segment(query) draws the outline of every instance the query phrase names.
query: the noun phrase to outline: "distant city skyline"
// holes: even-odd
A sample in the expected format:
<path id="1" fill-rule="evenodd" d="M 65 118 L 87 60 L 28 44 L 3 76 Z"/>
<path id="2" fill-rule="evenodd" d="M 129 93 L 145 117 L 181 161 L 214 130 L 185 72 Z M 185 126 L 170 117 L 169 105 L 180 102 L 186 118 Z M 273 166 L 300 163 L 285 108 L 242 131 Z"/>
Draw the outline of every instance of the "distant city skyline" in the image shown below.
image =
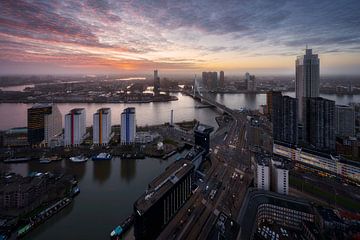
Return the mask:
<path id="1" fill-rule="evenodd" d="M 356 9 L 360 9 L 360 2 L 355 0 L 343 1 L 339 0 L 301 1 L 290 0 L 272 1 L 228 1 L 224 2 L 212 1 L 150 1 L 146 2 L 136 1 L 125 2 L 112 0 L 100 1 L 65 1 L 33 2 L 25 0 L 0 2 L 0 75 L 14 74 L 115 74 L 148 73 L 158 68 L 163 74 L 174 74 L 224 70 L 226 75 L 234 74 L 241 75 L 247 71 L 257 75 L 266 74 L 294 74 L 294 57 L 301 55 L 307 44 L 321 57 L 321 75 L 360 74 L 360 33 L 358 29 L 360 18 Z"/>

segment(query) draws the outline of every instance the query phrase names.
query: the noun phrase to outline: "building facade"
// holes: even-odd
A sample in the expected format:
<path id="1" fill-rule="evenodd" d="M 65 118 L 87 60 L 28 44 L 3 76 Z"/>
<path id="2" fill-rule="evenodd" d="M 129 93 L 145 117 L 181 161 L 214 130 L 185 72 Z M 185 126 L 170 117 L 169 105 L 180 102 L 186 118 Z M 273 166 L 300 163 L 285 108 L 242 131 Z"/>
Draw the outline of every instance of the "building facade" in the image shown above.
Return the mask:
<path id="1" fill-rule="evenodd" d="M 100 145 L 108 145 L 110 141 L 111 137 L 111 109 L 109 108 L 100 108 L 93 116 L 93 144 Z"/>
<path id="2" fill-rule="evenodd" d="M 301 124 L 303 121 L 303 98 L 314 97 L 319 97 L 320 72 L 320 61 L 317 54 L 313 54 L 311 49 L 305 49 L 305 55 L 297 57 L 296 62 L 296 83 L 295 89 L 296 93 L 296 97 L 298 100 L 298 119 Z"/>
<path id="3" fill-rule="evenodd" d="M 247 91 L 254 92 L 256 91 L 256 86 L 255 75 L 251 75 L 247 72 L 246 74 L 245 72 L 245 80 Z"/>
<path id="4" fill-rule="evenodd" d="M 257 155 L 256 156 L 256 169 L 255 173 L 256 181 L 256 187 L 259 189 L 269 191 L 270 189 L 271 178 L 270 177 L 270 163 L 271 159 L 269 156 Z"/>
<path id="5" fill-rule="evenodd" d="M 267 94 L 268 108 L 271 113 L 272 124 L 273 128 L 273 136 L 275 140 L 277 140 L 291 143 L 292 144 L 297 144 L 298 140 L 298 132 L 297 109 L 297 98 L 292 98 L 288 96 L 284 96 L 279 92 L 271 92 Z"/>
<path id="6" fill-rule="evenodd" d="M 28 141 L 31 146 L 48 146 L 52 138 L 62 133 L 62 119 L 61 114 L 57 106 L 52 104 L 36 104 L 28 109 L 27 116 L 28 137 Z"/>
<path id="7" fill-rule="evenodd" d="M 219 86 L 222 88 L 226 87 L 225 86 L 225 80 L 224 71 L 220 71 L 219 76 Z"/>
<path id="8" fill-rule="evenodd" d="M 304 142 L 310 146 L 316 149 L 324 151 L 335 151 L 335 103 L 334 101 L 318 97 L 315 98 L 304 98 L 304 109 L 303 111 L 304 115 L 303 119 L 304 121 L 303 128 L 304 126 L 303 134 Z"/>
<path id="9" fill-rule="evenodd" d="M 160 91 L 160 77 L 158 75 L 158 70 L 154 70 L 154 80 L 153 78 L 154 84 L 154 93 L 159 93 Z"/>
<path id="10" fill-rule="evenodd" d="M 140 197 L 134 204 L 134 233 L 135 239 L 156 239 L 161 232 L 191 196 L 192 177 L 194 170 L 194 165 L 189 161 L 181 160 L 173 163 L 168 167 L 166 171 L 151 182 L 145 194 Z"/>
<path id="11" fill-rule="evenodd" d="M 353 107 L 351 106 L 340 105 L 336 105 L 335 110 L 335 131 L 337 136 L 344 137 L 350 137 L 355 136 L 355 112 Z"/>
<path id="12" fill-rule="evenodd" d="M 273 151 L 276 154 L 280 155 L 289 159 L 313 168 L 322 171 L 350 179 L 355 181 L 360 182 L 360 164 L 357 162 L 344 159 L 339 157 L 305 148 L 298 148 L 289 144 L 278 142 L 274 142 Z"/>
<path id="13" fill-rule="evenodd" d="M 194 132 L 195 140 L 195 145 L 202 147 L 205 151 L 205 154 L 208 154 L 210 149 L 210 136 L 211 132 L 215 129 L 213 127 L 202 124 L 200 124 L 195 128 Z"/>
<path id="14" fill-rule="evenodd" d="M 271 185 L 272 191 L 276 192 L 280 194 L 288 195 L 289 187 L 289 169 L 281 159 L 273 157 L 271 163 Z"/>
<path id="15" fill-rule="evenodd" d="M 72 109 L 69 113 L 65 115 L 65 124 L 64 141 L 64 145 L 67 146 L 79 146 L 83 141 L 86 135 L 86 118 L 85 109 L 83 108 L 74 108 L 76 109 Z"/>
<path id="16" fill-rule="evenodd" d="M 131 144 L 135 142 L 136 132 L 136 119 L 135 108 L 131 107 L 129 108 L 124 109 L 124 110 L 121 114 L 121 138 L 120 140 L 121 144 Z"/>

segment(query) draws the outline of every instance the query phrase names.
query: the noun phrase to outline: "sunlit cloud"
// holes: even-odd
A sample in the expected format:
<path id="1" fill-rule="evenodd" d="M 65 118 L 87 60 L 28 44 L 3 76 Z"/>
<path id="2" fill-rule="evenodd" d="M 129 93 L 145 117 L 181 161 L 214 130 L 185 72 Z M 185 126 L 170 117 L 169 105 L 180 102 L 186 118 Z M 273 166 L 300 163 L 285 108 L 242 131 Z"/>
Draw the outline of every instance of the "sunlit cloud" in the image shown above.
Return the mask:
<path id="1" fill-rule="evenodd" d="M 29 73 L 46 72 L 47 64 L 51 64 L 51 73 L 57 73 L 56 66 L 63 72 L 97 72 L 102 73 L 128 71 L 148 71 L 154 68 L 161 68 L 165 70 L 197 71 L 208 69 L 235 71 L 245 69 L 273 69 L 277 71 L 292 72 L 295 56 L 301 53 L 307 43 L 326 60 L 321 62 L 325 70 L 329 68 L 348 71 L 350 64 L 356 72 L 360 65 L 359 60 L 360 52 L 360 18 L 357 10 L 360 6 L 360 2 L 356 0 L 312 1 L 281 0 L 277 1 L 258 0 L 210 1 L 205 0 L 191 1 L 142 1 L 92 0 L 84 1 L 72 0 L 36 1 L 20 0 L 14 1 L 0 1 L 0 59 L 3 64 L 0 68 L 0 74 L 16 73 L 20 66 L 33 66 Z"/>

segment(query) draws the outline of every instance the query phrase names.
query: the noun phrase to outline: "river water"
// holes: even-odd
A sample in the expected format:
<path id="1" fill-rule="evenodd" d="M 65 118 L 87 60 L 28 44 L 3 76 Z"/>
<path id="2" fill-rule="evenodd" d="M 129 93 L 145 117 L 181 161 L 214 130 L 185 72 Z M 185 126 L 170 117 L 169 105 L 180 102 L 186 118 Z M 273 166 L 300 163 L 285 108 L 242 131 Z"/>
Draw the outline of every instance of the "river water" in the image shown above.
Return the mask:
<path id="1" fill-rule="evenodd" d="M 162 160 L 151 158 L 140 160 L 128 160 L 114 159 L 110 161 L 100 162 L 89 161 L 83 164 L 74 164 L 66 160 L 46 165 L 42 165 L 34 162 L 18 164 L 0 164 L 1 171 L 12 171 L 24 175 L 34 171 L 57 171 L 64 170 L 78 177 L 81 192 L 75 199 L 72 205 L 53 217 L 47 222 L 29 234 L 25 239 L 43 240 L 54 239 L 108 239 L 110 231 L 132 212 L 132 206 L 134 202 L 144 191 L 150 181 L 164 170 L 179 155 L 175 155 L 167 160 Z M 216 127 L 215 117 L 218 113 L 214 109 L 206 108 L 196 109 L 195 105 L 199 104 L 190 97 L 180 94 L 175 94 L 180 100 L 164 103 L 128 104 L 58 104 L 60 110 L 63 115 L 73 108 L 78 107 L 86 107 L 87 125 L 92 125 L 92 114 L 100 107 L 110 107 L 112 111 L 112 124 L 120 124 L 120 114 L 125 107 L 132 106 L 136 108 L 137 124 L 141 126 L 148 125 L 161 124 L 170 120 L 170 111 L 174 109 L 175 122 L 186 120 L 191 120 L 195 118 L 202 122 Z M 32 105 L 26 104 L 0 104 L 0 130 L 4 130 L 9 128 L 26 126 L 27 118 L 26 109 Z M 235 109 L 243 108 L 257 109 L 259 105 L 266 104 L 266 94 L 215 94 L 217 101 Z M 334 100 L 338 104 L 347 104 L 351 102 L 360 102 L 360 95 L 351 96 L 323 95 L 321 96 Z M 295 93 L 287 93 L 292 97 Z"/>

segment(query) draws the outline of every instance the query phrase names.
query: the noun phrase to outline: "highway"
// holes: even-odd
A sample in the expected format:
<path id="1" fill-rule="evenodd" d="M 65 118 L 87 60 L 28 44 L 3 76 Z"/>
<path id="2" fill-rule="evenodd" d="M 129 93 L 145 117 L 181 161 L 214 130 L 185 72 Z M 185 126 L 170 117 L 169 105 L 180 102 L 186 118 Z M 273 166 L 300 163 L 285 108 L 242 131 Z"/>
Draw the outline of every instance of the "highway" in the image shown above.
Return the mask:
<path id="1" fill-rule="evenodd" d="M 246 114 L 236 110 L 232 110 L 204 96 L 198 95 L 196 97 L 201 99 L 204 103 L 214 106 L 230 116 L 231 120 L 223 124 L 212 137 L 211 142 L 212 153 L 210 154 L 211 166 L 206 173 L 206 177 L 198 182 L 199 188 L 185 205 L 181 209 L 160 235 L 158 239 L 206 239 L 213 228 L 218 215 L 223 212 L 228 216 L 237 219 L 246 191 L 252 180 L 253 174 L 250 170 L 251 168 L 250 153 L 247 146 L 246 135 Z"/>

